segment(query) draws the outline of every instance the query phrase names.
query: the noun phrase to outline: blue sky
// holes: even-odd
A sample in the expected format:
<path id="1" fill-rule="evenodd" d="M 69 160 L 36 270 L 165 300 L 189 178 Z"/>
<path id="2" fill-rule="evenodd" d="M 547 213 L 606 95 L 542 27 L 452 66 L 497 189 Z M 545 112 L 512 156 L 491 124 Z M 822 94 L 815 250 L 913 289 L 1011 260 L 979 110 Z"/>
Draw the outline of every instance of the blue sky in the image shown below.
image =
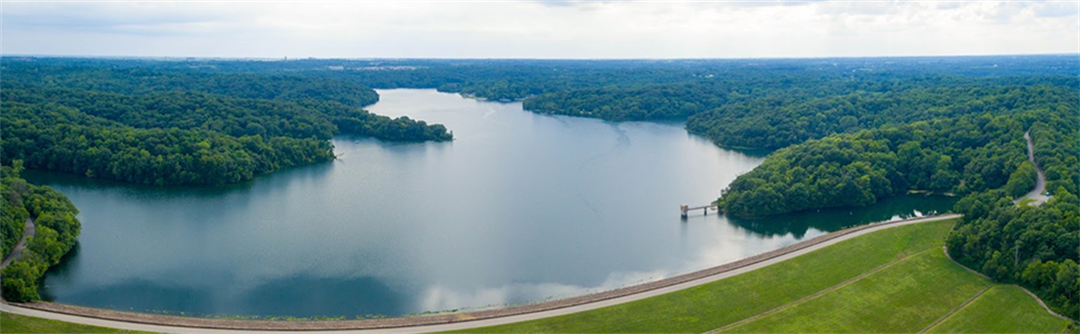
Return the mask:
<path id="1" fill-rule="evenodd" d="M 324 2 L 185 1 L 151 2 L 36 1 L 14 2 L 5 0 L 0 6 L 0 53 L 15 54 L 122 56 L 275 57 L 367 58 L 371 57 L 434 58 L 733 58 L 1080 53 L 1080 2 L 894 1 L 497 1 L 346 1 Z"/>

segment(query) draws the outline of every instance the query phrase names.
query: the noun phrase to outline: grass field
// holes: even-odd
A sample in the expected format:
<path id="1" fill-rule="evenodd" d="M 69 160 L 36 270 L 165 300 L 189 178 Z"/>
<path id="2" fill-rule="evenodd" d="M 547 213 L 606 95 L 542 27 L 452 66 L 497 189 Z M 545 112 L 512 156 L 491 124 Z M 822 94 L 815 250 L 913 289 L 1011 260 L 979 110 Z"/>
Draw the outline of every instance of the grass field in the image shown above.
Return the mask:
<path id="1" fill-rule="evenodd" d="M 575 314 L 499 326 L 463 331 L 473 333 L 515 333 L 538 332 L 585 333 L 703 333 L 790 303 L 836 285 L 891 262 L 927 249 L 939 248 L 955 221 L 938 221 L 892 228 L 842 242 L 782 263 L 709 284 L 643 300 Z"/>
<path id="2" fill-rule="evenodd" d="M 940 320 L 929 332 L 1058 333 L 1068 331 L 1070 322 L 1050 315 L 1034 299 L 1015 286 L 999 285 L 968 271 L 945 257 L 941 244 L 955 221 L 940 221 L 897 227 L 854 238 L 774 265 L 708 284 L 634 302 L 568 315 L 512 324 L 462 331 L 470 333 L 679 333 L 719 331 L 726 332 L 918 332 Z M 0 333 L 128 333 L 124 331 L 4 314 L 0 320 Z"/>
<path id="3" fill-rule="evenodd" d="M 966 301 L 994 284 L 989 280 L 967 271 L 948 260 L 941 248 L 933 248 L 903 260 L 852 283 L 799 304 L 794 305 L 722 332 L 739 333 L 785 332 L 795 333 L 916 333 L 929 326 Z"/>
<path id="4" fill-rule="evenodd" d="M 936 326 L 930 329 L 927 333 L 1059 333 L 1066 332 L 1069 322 L 1051 315 L 1038 305 L 1033 298 L 1018 287 L 1010 285 L 996 285 L 977 299 Z"/>
<path id="5" fill-rule="evenodd" d="M 778 264 L 698 287 L 625 304 L 563 316 L 505 325 L 462 331 L 472 333 L 520 333 L 543 332 L 580 333 L 669 333 L 706 332 L 721 329 L 725 332 L 895 332 L 912 333 L 921 331 L 952 312 L 957 312 L 933 328 L 946 332 L 1061 332 L 1067 329 L 1068 322 L 1050 315 L 1029 296 L 1013 286 L 1020 294 L 1001 294 L 998 290 L 1001 286 L 970 272 L 946 258 L 942 249 L 943 239 L 956 221 L 941 221 L 898 227 L 855 238 Z M 972 300 L 975 296 L 984 291 L 990 295 Z M 1008 311 L 992 309 L 988 307 L 1009 307 Z M 973 301 L 961 309 L 968 300 Z"/>
<path id="6" fill-rule="evenodd" d="M 70 323 L 58 321 L 25 316 L 15 315 L 7 313 L 0 313 L 0 332 L 5 333 L 146 333 L 144 332 L 128 331 L 116 329 L 91 326 Z"/>

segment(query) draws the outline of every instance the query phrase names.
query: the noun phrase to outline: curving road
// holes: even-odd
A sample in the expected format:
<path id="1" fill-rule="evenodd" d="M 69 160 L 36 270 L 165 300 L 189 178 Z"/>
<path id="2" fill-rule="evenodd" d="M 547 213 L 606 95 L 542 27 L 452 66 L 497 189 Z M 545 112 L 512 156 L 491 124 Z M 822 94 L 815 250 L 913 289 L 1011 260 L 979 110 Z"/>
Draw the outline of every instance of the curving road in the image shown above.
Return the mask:
<path id="1" fill-rule="evenodd" d="M 1045 175 L 1042 169 L 1035 160 L 1033 149 L 1033 143 L 1029 132 L 1025 132 L 1024 137 L 1027 143 L 1027 147 L 1029 160 L 1034 164 L 1037 170 L 1037 182 L 1034 189 L 1023 197 L 1015 200 L 1014 202 L 1018 203 L 1025 198 L 1032 199 L 1036 206 L 1040 205 L 1048 201 L 1049 197 L 1045 195 L 1046 191 L 1045 187 L 1046 185 L 1046 180 Z"/>
<path id="2" fill-rule="evenodd" d="M 409 318 L 383 319 L 400 323 L 418 322 L 415 326 L 388 328 L 352 329 L 329 325 L 349 325 L 358 326 L 377 324 L 377 321 L 346 321 L 278 322 L 184 318 L 82 308 L 48 303 L 24 305 L 0 304 L 0 311 L 16 314 L 96 326 L 152 332 L 214 333 L 233 333 L 267 331 L 284 332 L 288 331 L 312 333 L 415 333 L 469 329 L 538 319 L 586 311 L 647 298 L 709 283 L 771 265 L 859 236 L 889 228 L 932 221 L 959 218 L 955 213 L 861 226 L 835 232 L 746 259 L 724 265 L 637 286 L 566 299 L 587 301 L 577 304 L 562 307 L 566 300 L 547 302 L 523 306 L 524 309 L 543 309 L 538 311 L 523 312 L 512 315 L 499 315 L 503 310 L 490 311 L 487 318 L 472 319 L 475 315 L 484 316 L 484 312 Z M 55 310 L 63 312 L 76 312 L 80 310 L 90 310 L 90 316 L 68 314 L 38 309 L 41 305 L 53 305 Z M 100 317 L 114 317 L 123 321 L 104 319 Z M 168 324 L 178 319 L 188 321 Z M 435 323 L 427 320 L 437 320 L 443 323 Z M 549 308 L 537 307 L 548 304 Z M 233 327 L 238 324 L 243 327 Z"/>
<path id="3" fill-rule="evenodd" d="M 22 251 L 26 249 L 26 241 L 34 236 L 36 231 L 34 223 L 32 219 L 28 218 L 25 223 L 24 230 L 24 234 L 9 253 L 2 261 L 0 264 L 0 269 L 4 268 L 10 264 L 13 260 L 18 258 Z"/>

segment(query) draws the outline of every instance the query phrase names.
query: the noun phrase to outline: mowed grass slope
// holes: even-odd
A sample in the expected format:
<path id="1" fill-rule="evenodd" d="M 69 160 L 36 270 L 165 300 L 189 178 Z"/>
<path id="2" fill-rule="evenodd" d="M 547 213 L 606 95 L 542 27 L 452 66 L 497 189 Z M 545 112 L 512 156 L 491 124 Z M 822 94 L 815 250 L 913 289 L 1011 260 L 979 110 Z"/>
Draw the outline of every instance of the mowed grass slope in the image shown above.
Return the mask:
<path id="1" fill-rule="evenodd" d="M 929 249 L 940 248 L 944 238 L 955 223 L 954 219 L 896 227 L 844 241 L 785 262 L 712 283 L 634 302 L 568 315 L 518 323 L 461 331 L 471 333 L 699 333 L 716 329 L 788 304 L 849 280 L 883 265 Z"/>
<path id="2" fill-rule="evenodd" d="M 568 315 L 512 324 L 461 331 L 472 333 L 644 333 L 729 332 L 742 333 L 841 332 L 913 333 L 922 331 L 933 325 L 933 332 L 1004 333 L 1059 333 L 1070 330 L 1070 321 L 1052 316 L 1031 297 L 1016 287 L 997 284 L 960 266 L 947 258 L 942 247 L 943 239 L 956 221 L 940 221 L 897 227 L 854 238 L 775 265 L 705 285 L 639 301 Z"/>
<path id="3" fill-rule="evenodd" d="M 1068 330 L 1069 321 L 1058 318 L 1050 314 L 1032 297 L 1018 287 L 1011 285 L 997 285 L 960 310 L 929 330 L 928 333 L 1062 333 Z"/>
<path id="4" fill-rule="evenodd" d="M 946 259 L 942 248 L 934 248 L 900 261 L 852 283 L 809 300 L 721 332 L 728 333 L 752 333 L 775 332 L 800 333 L 913 333 L 921 331 L 995 283 L 968 271 Z"/>
<path id="5" fill-rule="evenodd" d="M 148 333 L 146 332 L 130 331 L 69 323 L 65 322 L 11 314 L 9 313 L 0 313 L 0 333 Z"/>

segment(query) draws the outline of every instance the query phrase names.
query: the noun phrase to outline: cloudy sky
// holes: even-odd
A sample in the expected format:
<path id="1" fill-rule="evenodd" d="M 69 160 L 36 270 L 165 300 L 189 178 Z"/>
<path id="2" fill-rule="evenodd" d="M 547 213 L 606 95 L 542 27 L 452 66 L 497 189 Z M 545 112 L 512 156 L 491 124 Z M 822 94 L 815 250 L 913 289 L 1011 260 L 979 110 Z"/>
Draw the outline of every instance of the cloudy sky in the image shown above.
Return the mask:
<path id="1" fill-rule="evenodd" d="M 430 58 L 719 58 L 1013 54 L 1080 53 L 1080 1 L 987 2 L 895 1 L 510 1 L 371 1 L 299 2 L 189 1 L 148 2 L 4 1 L 0 4 L 0 50 L 3 54 L 240 57 L 325 57 L 348 58 L 387 57 Z"/>

